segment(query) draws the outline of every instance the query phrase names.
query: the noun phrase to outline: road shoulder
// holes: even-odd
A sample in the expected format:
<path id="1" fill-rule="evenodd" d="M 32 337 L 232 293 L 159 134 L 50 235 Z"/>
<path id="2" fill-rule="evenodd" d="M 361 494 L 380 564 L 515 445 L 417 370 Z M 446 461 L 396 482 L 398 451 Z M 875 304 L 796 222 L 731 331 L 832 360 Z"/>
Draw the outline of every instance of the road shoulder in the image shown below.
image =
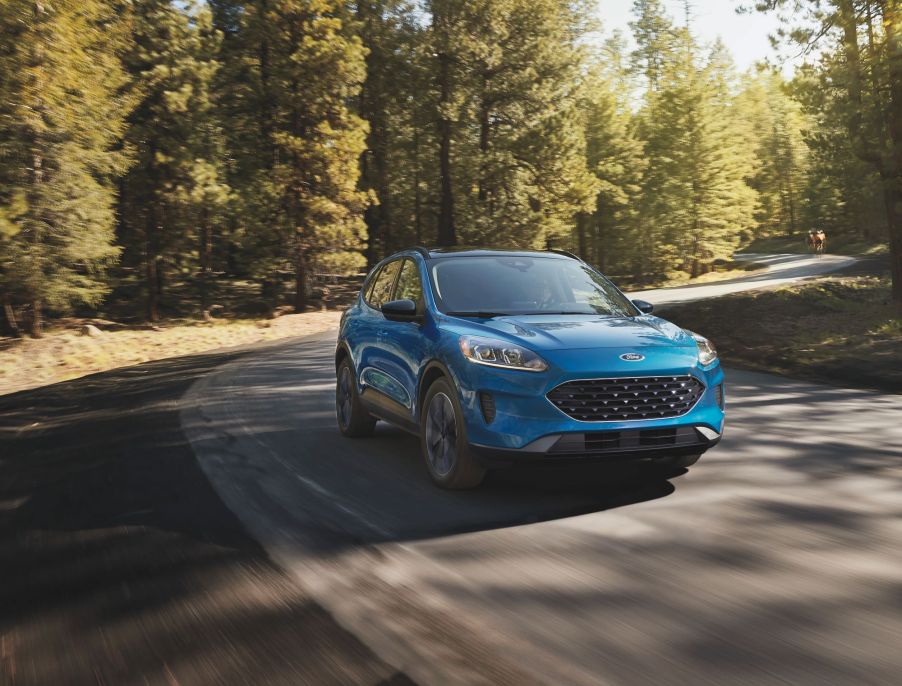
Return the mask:
<path id="1" fill-rule="evenodd" d="M 743 292 L 712 299 L 668 305 L 659 308 L 660 316 L 712 339 L 717 345 L 725 364 L 828 384 L 902 393 L 902 319 L 890 303 L 890 281 L 872 276 L 845 276 L 826 278 L 773 290 Z"/>

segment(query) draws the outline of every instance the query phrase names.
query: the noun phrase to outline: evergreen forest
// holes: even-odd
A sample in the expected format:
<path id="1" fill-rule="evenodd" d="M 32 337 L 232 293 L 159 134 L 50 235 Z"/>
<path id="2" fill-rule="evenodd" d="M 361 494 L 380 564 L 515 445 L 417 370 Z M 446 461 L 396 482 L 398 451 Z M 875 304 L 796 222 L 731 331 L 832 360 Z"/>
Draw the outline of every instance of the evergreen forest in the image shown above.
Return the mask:
<path id="1" fill-rule="evenodd" d="M 895 302 L 902 307 L 902 3 L 898 0 L 736 0 L 737 12 L 772 12 L 783 18 L 774 51 L 797 59 L 791 76 L 776 63 L 739 72 L 723 42 L 704 43 L 693 29 L 691 8 L 675 19 L 660 0 L 634 0 L 628 36 L 604 30 L 604 8 L 588 0 L 6 0 L 0 2 L 0 295 L 4 328 L 40 337 L 46 318 L 101 310 L 111 298 L 126 299 L 136 320 L 153 322 L 165 317 L 174 292 L 205 314 L 228 281 L 252 283 L 262 297 L 305 310 L 318 274 L 355 274 L 407 246 L 497 245 L 570 250 L 624 284 L 645 284 L 676 271 L 695 277 L 730 261 L 734 252 L 760 238 L 797 237 L 800 251 L 807 231 L 821 228 L 834 240 L 889 245 Z"/>

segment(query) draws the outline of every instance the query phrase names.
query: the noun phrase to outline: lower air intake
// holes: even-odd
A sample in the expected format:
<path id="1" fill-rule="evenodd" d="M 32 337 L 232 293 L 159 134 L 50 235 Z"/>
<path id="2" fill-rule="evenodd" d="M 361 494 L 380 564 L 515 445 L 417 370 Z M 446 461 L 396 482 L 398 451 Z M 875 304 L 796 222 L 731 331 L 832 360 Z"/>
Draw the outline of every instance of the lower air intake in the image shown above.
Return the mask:
<path id="1" fill-rule="evenodd" d="M 487 424 L 490 424 L 494 419 L 496 415 L 496 409 L 494 399 L 492 395 L 486 392 L 480 392 L 479 397 L 480 405 L 483 416 Z"/>

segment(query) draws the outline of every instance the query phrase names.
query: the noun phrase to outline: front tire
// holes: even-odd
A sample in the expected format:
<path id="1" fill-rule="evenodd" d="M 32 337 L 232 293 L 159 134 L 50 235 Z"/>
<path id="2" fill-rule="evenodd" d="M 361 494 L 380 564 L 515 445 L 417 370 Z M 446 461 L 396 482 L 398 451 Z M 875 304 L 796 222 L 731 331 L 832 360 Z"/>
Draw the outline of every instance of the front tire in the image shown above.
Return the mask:
<path id="1" fill-rule="evenodd" d="M 336 416 L 340 432 L 345 436 L 354 438 L 372 436 L 377 420 L 367 413 L 360 400 L 357 390 L 357 385 L 354 372 L 349 359 L 345 358 L 340 363 L 337 369 L 336 400 Z"/>
<path id="2" fill-rule="evenodd" d="M 463 416 L 455 388 L 445 379 L 438 379 L 429 388 L 425 397 L 420 420 L 420 431 L 421 451 L 431 478 L 436 485 L 449 489 L 463 489 L 474 488 L 482 482 L 486 471 L 474 458 L 469 448 Z"/>

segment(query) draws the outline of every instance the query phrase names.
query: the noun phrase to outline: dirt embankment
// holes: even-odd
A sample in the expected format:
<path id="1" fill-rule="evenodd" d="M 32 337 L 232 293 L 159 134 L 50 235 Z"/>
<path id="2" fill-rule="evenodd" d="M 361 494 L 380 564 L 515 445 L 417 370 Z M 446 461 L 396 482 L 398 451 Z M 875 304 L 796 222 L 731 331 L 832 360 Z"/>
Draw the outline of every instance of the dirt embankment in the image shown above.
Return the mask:
<path id="1" fill-rule="evenodd" d="M 106 330 L 82 325 L 77 328 L 52 331 L 41 339 L 9 340 L 0 352 L 0 395 L 72 379 L 89 374 L 151 361 L 317 333 L 337 327 L 341 313 L 337 309 L 282 316 L 274 319 L 254 320 L 216 320 L 206 323 L 198 322 L 187 325 L 164 325 L 151 329 L 132 329 Z"/>
<path id="2" fill-rule="evenodd" d="M 768 291 L 750 292 L 662 308 L 660 314 L 681 326 L 710 337 L 716 344 L 724 362 L 728 364 L 842 385 L 872 388 L 902 393 L 902 314 L 891 305 L 889 279 L 872 276 L 843 276 L 807 284 Z"/>

